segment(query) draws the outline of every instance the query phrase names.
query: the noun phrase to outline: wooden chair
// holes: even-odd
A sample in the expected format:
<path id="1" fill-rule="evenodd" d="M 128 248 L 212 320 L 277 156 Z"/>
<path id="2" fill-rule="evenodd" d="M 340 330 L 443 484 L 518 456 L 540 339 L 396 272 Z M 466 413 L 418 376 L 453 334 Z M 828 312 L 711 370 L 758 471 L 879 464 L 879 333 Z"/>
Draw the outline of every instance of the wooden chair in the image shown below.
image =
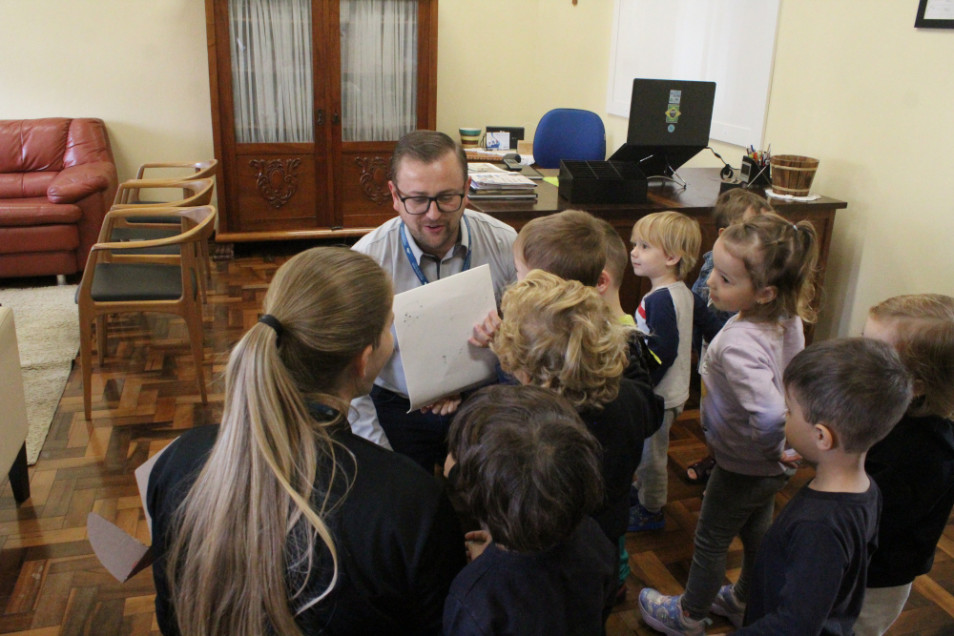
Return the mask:
<path id="1" fill-rule="evenodd" d="M 215 158 L 206 161 L 190 162 L 153 162 L 141 164 L 138 170 L 136 179 L 145 179 L 147 171 L 154 172 L 158 171 L 166 175 L 170 170 L 176 173 L 170 177 L 156 177 L 151 175 L 147 178 L 167 178 L 182 179 L 215 178 L 218 162 Z"/>
<path id="2" fill-rule="evenodd" d="M 84 414 L 87 420 L 91 420 L 92 324 L 96 322 L 97 352 L 98 361 L 102 366 L 106 345 L 106 315 L 133 312 L 171 313 L 183 317 L 187 325 L 202 403 L 208 403 L 203 373 L 202 318 L 198 284 L 199 272 L 197 242 L 207 242 L 213 230 L 216 211 L 210 206 L 175 209 L 172 213 L 180 217 L 180 231 L 174 236 L 150 240 L 96 243 L 93 247 L 77 293 L 81 338 L 81 361 L 83 380 Z M 148 216 L 150 211 L 136 208 L 111 211 L 115 223 L 117 218 L 133 219 Z M 148 254 L 149 250 L 175 246 L 179 252 L 177 264 L 171 264 L 167 254 Z M 143 252 L 130 260 L 136 250 Z M 163 214 L 170 215 L 168 208 L 163 208 Z"/>
<path id="3" fill-rule="evenodd" d="M 190 179 L 138 179 L 128 180 L 119 184 L 112 208 L 133 206 L 142 207 L 165 207 L 170 206 L 181 207 L 210 205 L 215 182 L 213 178 L 192 178 Z M 174 193 L 161 196 L 163 200 L 151 201 L 146 201 L 141 196 L 143 191 L 156 192 L 165 191 Z"/>
<path id="4" fill-rule="evenodd" d="M 152 209 L 152 214 L 127 218 L 125 222 L 113 229 L 108 229 L 108 224 L 104 221 L 99 237 L 99 242 L 109 242 L 166 238 L 178 234 L 179 218 L 175 213 L 167 214 L 162 212 L 160 208 L 201 206 L 210 205 L 215 183 L 214 178 L 194 178 L 177 180 L 130 180 L 120 184 L 112 209 L 133 207 L 137 209 Z M 211 279 L 211 262 L 207 242 L 195 245 L 198 251 L 201 274 L 200 287 L 203 302 L 207 301 L 207 286 Z M 145 190 L 154 191 L 172 191 L 181 198 L 158 202 L 141 202 L 140 193 Z"/>

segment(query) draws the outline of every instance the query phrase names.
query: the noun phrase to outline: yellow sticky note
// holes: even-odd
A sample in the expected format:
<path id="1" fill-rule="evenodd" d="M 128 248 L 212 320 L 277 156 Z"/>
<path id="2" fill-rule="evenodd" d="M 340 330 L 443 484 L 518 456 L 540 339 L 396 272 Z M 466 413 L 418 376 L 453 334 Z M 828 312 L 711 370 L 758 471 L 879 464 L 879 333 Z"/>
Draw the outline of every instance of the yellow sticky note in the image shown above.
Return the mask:
<path id="1" fill-rule="evenodd" d="M 557 176 L 548 176 L 543 178 L 544 181 L 558 187 L 559 185 L 559 180 Z"/>

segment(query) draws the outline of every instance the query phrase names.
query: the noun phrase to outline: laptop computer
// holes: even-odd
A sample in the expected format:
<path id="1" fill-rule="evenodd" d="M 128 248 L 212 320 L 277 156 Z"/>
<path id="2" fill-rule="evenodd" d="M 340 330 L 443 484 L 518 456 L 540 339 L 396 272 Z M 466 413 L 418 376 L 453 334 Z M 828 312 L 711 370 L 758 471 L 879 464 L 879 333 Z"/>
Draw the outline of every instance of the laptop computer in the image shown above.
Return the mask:
<path id="1" fill-rule="evenodd" d="M 610 160 L 635 162 L 646 176 L 671 176 L 674 171 L 700 151 L 708 146 L 716 83 L 705 81 L 667 80 L 635 78 L 633 85 L 627 142 L 611 156 Z"/>

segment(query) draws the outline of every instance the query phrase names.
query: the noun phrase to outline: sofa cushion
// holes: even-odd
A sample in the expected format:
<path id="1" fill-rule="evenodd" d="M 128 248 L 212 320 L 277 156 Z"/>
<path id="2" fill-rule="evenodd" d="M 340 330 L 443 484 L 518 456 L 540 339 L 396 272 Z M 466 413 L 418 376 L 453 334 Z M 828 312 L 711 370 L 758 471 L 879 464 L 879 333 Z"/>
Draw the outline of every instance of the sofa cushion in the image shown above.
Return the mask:
<path id="1" fill-rule="evenodd" d="M 76 249 L 79 244 L 79 234 L 76 224 L 23 227 L 10 227 L 0 229 L 0 254 L 14 254 L 28 252 L 50 252 L 63 251 L 68 252 Z"/>
<path id="2" fill-rule="evenodd" d="M 104 122 L 97 118 L 74 118 L 70 123 L 62 165 L 67 168 L 76 165 L 97 162 L 106 162 L 110 164 L 114 162 Z"/>
<path id="3" fill-rule="evenodd" d="M 78 206 L 70 204 L 58 204 L 52 203 L 45 197 L 31 197 L 16 199 L 0 200 L 0 227 L 64 224 L 75 224 L 82 218 L 82 211 Z"/>
<path id="4" fill-rule="evenodd" d="M 72 120 L 65 118 L 46 118 L 30 120 L 12 120 L 0 121 L 0 172 L 11 172 L 60 171 L 64 165 L 64 155 L 67 150 L 67 139 Z"/>
<path id="5" fill-rule="evenodd" d="M 60 173 L 54 172 L 29 172 L 27 173 L 0 173 L 0 200 L 9 198 L 36 197 L 46 196 L 50 185 Z"/>

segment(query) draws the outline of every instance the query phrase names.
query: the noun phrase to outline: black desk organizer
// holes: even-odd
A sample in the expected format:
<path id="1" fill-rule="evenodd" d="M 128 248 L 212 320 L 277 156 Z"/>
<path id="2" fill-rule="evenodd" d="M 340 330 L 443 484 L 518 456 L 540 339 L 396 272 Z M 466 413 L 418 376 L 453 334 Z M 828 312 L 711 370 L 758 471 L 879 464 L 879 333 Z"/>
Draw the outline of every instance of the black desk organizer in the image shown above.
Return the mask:
<path id="1" fill-rule="evenodd" d="M 647 181 L 645 176 L 635 163 L 612 161 L 587 161 L 561 160 L 559 175 L 559 195 L 572 203 L 644 203 L 647 199 Z"/>

